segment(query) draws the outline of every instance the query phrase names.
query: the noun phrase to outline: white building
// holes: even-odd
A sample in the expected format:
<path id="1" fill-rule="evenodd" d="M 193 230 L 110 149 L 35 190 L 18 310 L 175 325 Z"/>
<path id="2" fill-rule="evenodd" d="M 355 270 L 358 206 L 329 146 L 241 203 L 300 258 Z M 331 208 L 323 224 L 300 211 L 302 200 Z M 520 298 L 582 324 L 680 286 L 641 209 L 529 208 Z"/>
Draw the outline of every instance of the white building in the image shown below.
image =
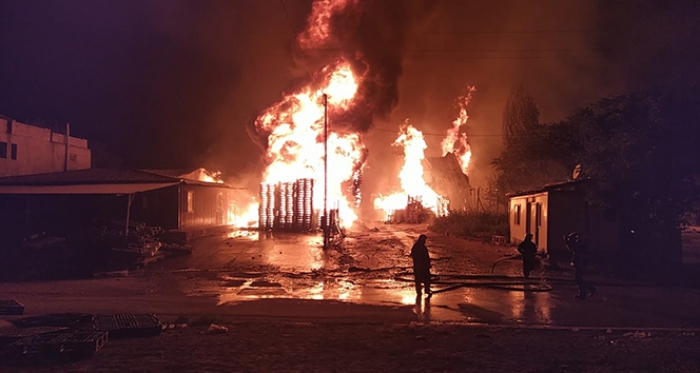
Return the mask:
<path id="1" fill-rule="evenodd" d="M 87 169 L 91 168 L 91 152 L 85 139 L 68 136 L 69 141 L 66 141 L 66 135 L 55 133 L 49 129 L 25 124 L 0 115 L 0 177 Z M 69 134 L 68 125 L 66 130 Z"/>

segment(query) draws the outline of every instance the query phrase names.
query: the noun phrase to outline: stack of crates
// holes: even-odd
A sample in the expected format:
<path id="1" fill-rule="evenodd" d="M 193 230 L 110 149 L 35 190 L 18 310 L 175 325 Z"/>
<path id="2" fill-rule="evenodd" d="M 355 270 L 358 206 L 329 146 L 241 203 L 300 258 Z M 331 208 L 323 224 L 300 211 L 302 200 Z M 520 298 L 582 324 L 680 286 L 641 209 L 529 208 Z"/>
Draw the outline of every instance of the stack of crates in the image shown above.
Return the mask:
<path id="1" fill-rule="evenodd" d="M 273 229 L 275 220 L 276 194 L 276 184 L 262 183 L 260 185 L 260 194 L 259 217 L 259 228 L 261 229 L 268 230 Z"/>
<path id="2" fill-rule="evenodd" d="M 298 179 L 296 182 L 296 191 L 294 213 L 294 229 L 301 231 L 307 231 L 312 229 L 313 203 L 313 192 L 314 180 L 309 178 L 305 179 Z"/>
<path id="3" fill-rule="evenodd" d="M 278 189 L 277 199 L 278 203 L 276 211 L 277 211 L 277 220 L 274 228 L 276 228 L 288 230 L 292 228 L 295 213 L 294 209 L 295 201 L 294 194 L 295 184 L 290 182 L 278 183 Z"/>

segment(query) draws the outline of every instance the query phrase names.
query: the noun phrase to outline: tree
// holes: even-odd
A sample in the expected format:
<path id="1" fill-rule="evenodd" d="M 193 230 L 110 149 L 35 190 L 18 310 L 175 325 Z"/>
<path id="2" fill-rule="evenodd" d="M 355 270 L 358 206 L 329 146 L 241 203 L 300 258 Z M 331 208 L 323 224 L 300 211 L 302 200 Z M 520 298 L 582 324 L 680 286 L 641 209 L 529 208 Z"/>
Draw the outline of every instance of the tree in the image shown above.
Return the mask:
<path id="1" fill-rule="evenodd" d="M 637 268 L 673 271 L 680 265 L 681 254 L 680 229 L 682 217 L 697 207 L 700 190 L 700 152 L 696 149 L 700 143 L 700 90 L 694 86 L 670 89 L 658 89 L 602 100 L 570 117 L 564 124 L 568 128 L 576 128 L 582 141 L 577 157 L 582 167 L 582 175 L 590 179 L 594 187 L 587 193 L 590 203 L 604 209 L 616 211 L 621 231 L 621 246 L 624 259 Z"/>
<path id="2" fill-rule="evenodd" d="M 503 200 L 507 201 L 505 193 L 520 191 L 539 188 L 548 183 L 565 180 L 570 171 L 569 166 L 573 169 L 570 159 L 567 132 L 562 125 L 539 124 L 539 111 L 533 99 L 521 84 L 513 90 L 505 106 L 503 118 L 503 136 L 504 140 L 502 154 L 492 162 L 497 174 L 496 182 L 497 188 L 503 194 Z"/>
<path id="3" fill-rule="evenodd" d="M 494 162 L 499 190 L 509 192 L 541 187 L 544 183 L 567 180 L 575 166 L 580 165 L 582 178 L 588 179 L 586 192 L 589 205 L 616 216 L 620 227 L 620 259 L 637 272 L 653 270 L 668 273 L 678 273 L 682 254 L 679 230 L 687 217 L 698 213 L 700 202 L 700 90 L 697 85 L 671 88 L 659 88 L 601 100 L 559 122 L 547 124 L 536 124 L 537 110 L 533 102 L 520 87 L 511 95 L 504 113 L 504 128 L 505 140 L 503 152 Z"/>

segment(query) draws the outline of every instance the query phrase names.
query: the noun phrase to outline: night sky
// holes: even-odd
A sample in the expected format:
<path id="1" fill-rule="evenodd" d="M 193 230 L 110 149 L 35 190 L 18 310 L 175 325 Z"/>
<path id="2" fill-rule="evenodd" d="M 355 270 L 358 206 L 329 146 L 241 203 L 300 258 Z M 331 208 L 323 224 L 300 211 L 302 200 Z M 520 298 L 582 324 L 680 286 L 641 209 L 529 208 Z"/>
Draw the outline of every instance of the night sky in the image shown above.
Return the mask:
<path id="1" fill-rule="evenodd" d="M 202 166 L 224 170 L 231 175 L 254 175 L 262 170 L 261 149 L 250 140 L 247 129 L 258 112 L 276 101 L 285 88 L 308 73 L 298 58 L 293 58 L 293 30 L 302 31 L 312 2 L 304 0 L 284 0 L 289 19 L 279 0 L 31 0 L 0 0 L 0 113 L 24 122 L 59 128 L 70 121 L 73 134 L 90 139 L 97 165 L 166 168 Z M 383 19 L 404 36 L 397 103 L 384 118 L 376 119 L 368 136 L 371 162 L 387 153 L 394 132 L 407 116 L 415 126 L 429 133 L 444 133 L 456 115 L 453 102 L 468 83 L 477 87 L 470 109 L 469 133 L 477 169 L 473 179 L 489 174 L 488 163 L 499 152 L 502 109 L 512 87 L 522 82 L 533 95 L 545 121 L 558 120 L 593 101 L 651 85 L 697 82 L 700 77 L 700 1 L 585 1 L 564 0 L 432 1 L 404 0 L 429 6 L 407 6 L 395 15 L 409 21 L 396 23 L 377 13 L 376 23 Z M 309 68 L 321 65 L 329 53 L 319 58 L 309 56 Z M 437 148 L 440 138 L 429 137 L 429 145 Z M 378 165 L 367 173 L 382 172 Z"/>

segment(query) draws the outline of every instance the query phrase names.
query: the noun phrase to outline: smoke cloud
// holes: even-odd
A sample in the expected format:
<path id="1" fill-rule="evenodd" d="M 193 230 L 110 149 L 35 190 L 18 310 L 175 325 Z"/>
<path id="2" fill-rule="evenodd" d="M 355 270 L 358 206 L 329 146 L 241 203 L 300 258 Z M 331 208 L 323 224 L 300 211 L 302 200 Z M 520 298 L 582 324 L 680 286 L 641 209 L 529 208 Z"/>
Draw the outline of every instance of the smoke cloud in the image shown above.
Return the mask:
<path id="1" fill-rule="evenodd" d="M 520 0 L 466 1 L 436 0 L 349 0 L 347 11 L 334 13 L 331 20 L 332 43 L 300 52 L 296 37 L 306 26 L 313 2 L 309 0 L 285 0 L 286 13 L 279 0 L 201 1 L 190 0 L 94 1 L 35 0 L 30 2 L 0 1 L 0 87 L 0 113 L 19 120 L 61 125 L 70 122 L 73 133 L 104 144 L 130 167 L 172 167 L 205 166 L 222 170 L 241 182 L 239 175 L 257 175 L 262 169 L 262 149 L 249 140 L 247 129 L 258 113 L 281 98 L 281 93 L 337 57 L 346 57 L 366 80 L 361 88 L 364 99 L 351 118 L 336 118 L 360 130 L 369 130 L 365 139 L 370 152 L 365 184 L 382 178 L 395 155 L 391 144 L 405 119 L 427 134 L 428 156 L 440 156 L 440 142 L 458 113 L 453 103 L 467 84 L 477 87 L 470 105 L 466 130 L 473 153 L 470 177 L 473 185 L 485 185 L 492 158 L 500 154 L 502 111 L 511 88 L 522 82 L 537 102 L 544 121 L 558 120 L 590 102 L 651 84 L 674 84 L 698 81 L 700 4 L 696 1 L 607 1 L 545 0 L 535 3 Z"/>

